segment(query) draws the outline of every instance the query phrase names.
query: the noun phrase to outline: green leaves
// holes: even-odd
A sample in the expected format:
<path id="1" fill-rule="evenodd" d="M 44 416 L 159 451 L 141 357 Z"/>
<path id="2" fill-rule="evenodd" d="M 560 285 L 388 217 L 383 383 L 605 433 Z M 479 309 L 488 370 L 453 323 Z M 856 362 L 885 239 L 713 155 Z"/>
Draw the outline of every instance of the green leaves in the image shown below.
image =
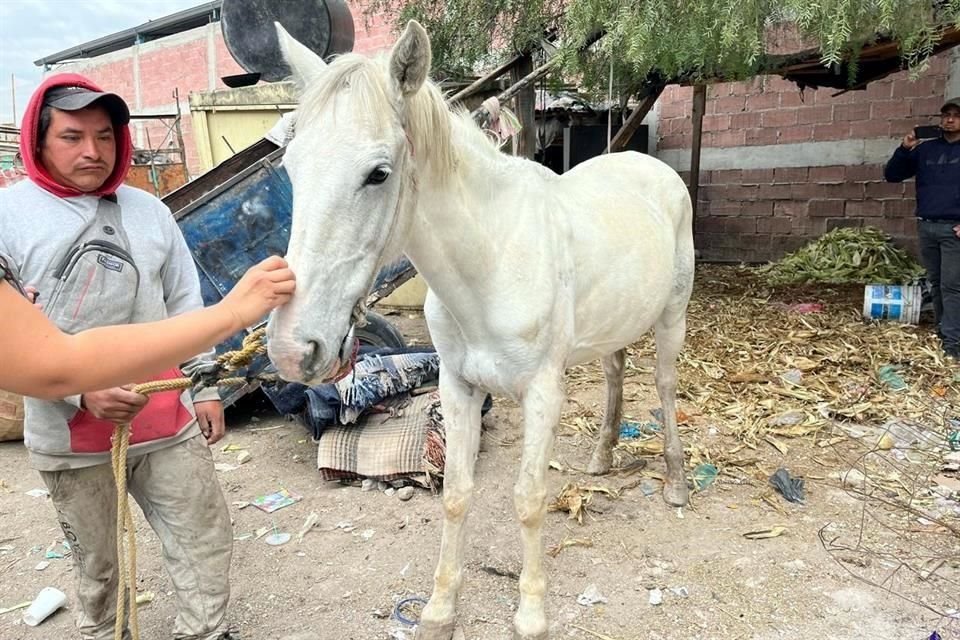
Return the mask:
<path id="1" fill-rule="evenodd" d="M 702 0 L 371 0 L 366 15 L 391 14 L 401 27 L 410 17 L 420 20 L 431 35 L 436 68 L 441 76 L 468 72 L 478 66 L 489 66 L 518 51 L 536 45 L 546 33 L 559 34 L 565 75 L 579 79 L 584 86 L 606 95 L 612 58 L 616 92 L 623 95 L 635 92 L 654 71 L 668 77 L 690 79 L 706 78 L 743 79 L 759 72 L 771 45 L 771 29 L 792 22 L 806 42 L 820 43 L 824 66 L 836 65 L 857 52 L 878 33 L 893 37 L 901 46 L 902 57 L 913 70 L 922 70 L 935 45 L 942 27 L 960 24 L 960 0 Z M 577 52 L 584 42 L 600 29 L 607 35 L 584 53 Z"/>

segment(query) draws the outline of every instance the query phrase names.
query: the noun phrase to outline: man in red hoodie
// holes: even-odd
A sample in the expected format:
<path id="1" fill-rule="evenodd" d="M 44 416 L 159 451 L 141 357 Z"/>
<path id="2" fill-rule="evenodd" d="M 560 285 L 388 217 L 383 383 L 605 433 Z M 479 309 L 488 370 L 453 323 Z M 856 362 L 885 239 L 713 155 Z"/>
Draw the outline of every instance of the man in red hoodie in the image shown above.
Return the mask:
<path id="1" fill-rule="evenodd" d="M 45 480 L 74 559 L 80 613 L 77 623 L 83 640 L 113 639 L 118 578 L 116 551 L 116 490 L 109 459 L 114 422 L 132 422 L 127 486 L 162 543 L 164 564 L 175 587 L 179 608 L 173 631 L 175 640 L 207 640 L 237 638 L 225 629 L 232 541 L 230 520 L 208 447 L 224 435 L 223 409 L 215 389 L 197 393 L 166 392 L 146 398 L 120 386 L 52 402 L 27 398 L 25 441 L 31 463 Z M 24 281 L 36 285 L 45 313 L 64 331 L 71 333 L 98 326 L 158 320 L 202 307 L 200 285 L 190 253 L 169 209 L 149 193 L 123 185 L 132 157 L 128 107 L 118 95 L 105 92 L 82 76 L 64 73 L 47 79 L 30 99 L 21 134 L 21 153 L 30 179 L 0 191 L 0 254 L 17 267 Z M 157 373 L 152 379 L 187 376 L 210 360 L 204 353 L 174 370 Z"/>

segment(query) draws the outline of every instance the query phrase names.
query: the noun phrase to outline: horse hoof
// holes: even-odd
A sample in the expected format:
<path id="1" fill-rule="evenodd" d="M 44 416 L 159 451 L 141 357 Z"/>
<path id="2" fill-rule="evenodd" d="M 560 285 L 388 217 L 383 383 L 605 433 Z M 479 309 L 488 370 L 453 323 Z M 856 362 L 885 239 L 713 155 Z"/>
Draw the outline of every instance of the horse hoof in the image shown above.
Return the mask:
<path id="1" fill-rule="evenodd" d="M 663 495 L 663 500 L 669 505 L 675 507 L 682 507 L 687 505 L 689 492 L 685 483 L 672 483 L 668 482 L 664 484 Z"/>
<path id="2" fill-rule="evenodd" d="M 415 640 L 451 640 L 455 631 L 455 621 L 440 623 L 425 621 L 421 621 L 416 631 Z"/>
<path id="3" fill-rule="evenodd" d="M 610 470 L 612 466 L 612 457 L 608 459 L 597 457 L 593 457 L 587 467 L 587 473 L 591 475 L 606 475 Z"/>

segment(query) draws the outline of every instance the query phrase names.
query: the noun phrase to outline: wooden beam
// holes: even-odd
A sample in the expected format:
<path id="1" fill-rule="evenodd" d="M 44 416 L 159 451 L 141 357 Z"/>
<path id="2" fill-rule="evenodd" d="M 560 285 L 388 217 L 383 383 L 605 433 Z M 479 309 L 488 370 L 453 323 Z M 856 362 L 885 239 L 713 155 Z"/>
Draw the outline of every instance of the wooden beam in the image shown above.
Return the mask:
<path id="1" fill-rule="evenodd" d="M 516 96 L 516 111 L 521 127 L 518 142 L 518 155 L 532 160 L 535 156 L 536 150 L 537 132 L 535 115 L 536 99 L 536 85 L 532 83 L 524 87 Z M 534 68 L 533 58 L 528 54 L 520 61 L 512 71 L 515 77 L 524 77 L 530 74 Z"/>
<path id="2" fill-rule="evenodd" d="M 692 114 L 693 137 L 692 141 L 690 179 L 690 195 L 692 203 L 695 223 L 698 204 L 698 197 L 700 178 L 700 170 L 702 134 L 702 124 L 706 102 L 706 84 L 697 84 L 694 88 Z"/>
<path id="3" fill-rule="evenodd" d="M 666 85 L 657 85 L 651 86 L 627 120 L 612 139 L 605 153 L 610 153 L 620 151 L 624 149 L 639 128 L 643 120 L 655 104 Z"/>
<path id="4" fill-rule="evenodd" d="M 478 92 L 488 84 L 497 79 L 505 73 L 509 71 L 521 61 L 525 57 L 521 54 L 519 54 L 497 67 L 485 75 L 447 99 L 448 104 L 454 104 Z"/>

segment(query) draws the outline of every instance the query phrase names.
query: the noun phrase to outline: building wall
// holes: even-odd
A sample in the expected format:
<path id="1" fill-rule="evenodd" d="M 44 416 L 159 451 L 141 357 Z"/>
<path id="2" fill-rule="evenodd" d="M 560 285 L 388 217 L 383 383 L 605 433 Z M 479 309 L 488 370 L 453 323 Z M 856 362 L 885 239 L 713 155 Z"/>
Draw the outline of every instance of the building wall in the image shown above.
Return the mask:
<path id="1" fill-rule="evenodd" d="M 122 96 L 136 113 L 168 113 L 176 111 L 177 103 L 173 93 L 178 92 L 181 115 L 181 126 L 188 169 L 193 178 L 202 172 L 189 105 L 189 93 L 227 88 L 221 77 L 245 72 L 231 57 L 222 36 L 219 22 L 174 35 L 133 46 L 127 49 L 58 66 L 47 73 L 76 72 L 87 76 L 105 88 Z M 389 47 L 394 39 L 390 25 L 382 15 L 367 21 L 357 2 L 350 2 L 355 24 L 355 52 L 370 53 Z M 168 136 L 169 128 L 160 121 L 139 121 L 134 127 L 134 139 L 138 148 L 157 148 L 166 137 L 165 147 L 177 144 L 174 138 Z"/>
<path id="2" fill-rule="evenodd" d="M 696 241 L 704 260 L 761 261 L 775 259 L 831 229 L 844 226 L 877 226 L 890 234 L 899 245 L 916 252 L 913 181 L 894 185 L 883 181 L 883 166 L 903 136 L 917 124 L 937 124 L 940 105 L 956 90 L 955 55 L 948 51 L 932 59 L 929 69 L 914 81 L 905 71 L 868 85 L 865 90 L 837 94 L 833 89 L 800 91 L 794 84 L 772 75 L 756 78 L 749 82 L 709 85 L 703 131 Z M 665 91 L 652 118 L 657 119 L 657 155 L 689 178 L 690 161 L 692 88 L 672 86 Z"/>

